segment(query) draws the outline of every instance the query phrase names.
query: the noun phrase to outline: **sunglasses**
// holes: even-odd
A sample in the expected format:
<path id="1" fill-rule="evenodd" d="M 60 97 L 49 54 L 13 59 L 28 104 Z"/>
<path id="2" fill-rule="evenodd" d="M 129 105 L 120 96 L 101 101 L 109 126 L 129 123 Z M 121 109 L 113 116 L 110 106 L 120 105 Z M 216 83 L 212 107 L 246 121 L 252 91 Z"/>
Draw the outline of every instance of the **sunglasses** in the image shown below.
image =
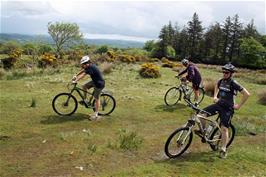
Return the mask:
<path id="1" fill-rule="evenodd" d="M 228 74 L 231 73 L 227 71 L 223 71 L 223 74 Z"/>

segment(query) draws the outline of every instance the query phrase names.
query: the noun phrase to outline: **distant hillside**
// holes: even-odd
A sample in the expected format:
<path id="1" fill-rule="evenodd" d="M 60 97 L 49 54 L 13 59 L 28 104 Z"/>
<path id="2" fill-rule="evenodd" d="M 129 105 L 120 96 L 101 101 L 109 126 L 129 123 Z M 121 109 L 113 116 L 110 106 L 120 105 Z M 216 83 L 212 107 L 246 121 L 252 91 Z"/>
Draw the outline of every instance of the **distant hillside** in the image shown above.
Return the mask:
<path id="1" fill-rule="evenodd" d="M 142 48 L 144 45 L 144 43 L 135 41 L 116 40 L 105 39 L 84 39 L 84 41 L 86 44 L 95 45 L 107 45 L 112 47 L 125 48 Z M 14 40 L 20 42 L 25 42 L 40 41 L 52 44 L 53 42 L 50 36 L 46 35 L 30 35 L 16 34 L 12 34 L 0 33 L 0 42 L 8 41 L 10 40 Z"/>

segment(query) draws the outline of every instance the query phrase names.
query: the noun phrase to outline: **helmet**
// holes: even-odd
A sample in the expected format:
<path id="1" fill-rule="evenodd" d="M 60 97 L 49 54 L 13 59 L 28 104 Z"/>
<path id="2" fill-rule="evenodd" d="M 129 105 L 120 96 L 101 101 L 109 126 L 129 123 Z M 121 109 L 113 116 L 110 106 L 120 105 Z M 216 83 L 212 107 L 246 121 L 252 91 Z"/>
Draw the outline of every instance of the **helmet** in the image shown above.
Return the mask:
<path id="1" fill-rule="evenodd" d="M 184 59 L 181 61 L 183 65 L 187 65 L 189 63 L 188 59 L 184 58 L 186 59 Z"/>
<path id="2" fill-rule="evenodd" d="M 80 61 L 80 64 L 83 64 L 89 62 L 90 60 L 89 56 L 83 56 Z"/>
<path id="3" fill-rule="evenodd" d="M 235 66 L 230 63 L 226 64 L 223 66 L 222 67 L 223 70 L 226 70 L 231 72 L 232 73 L 236 71 L 236 70 Z"/>

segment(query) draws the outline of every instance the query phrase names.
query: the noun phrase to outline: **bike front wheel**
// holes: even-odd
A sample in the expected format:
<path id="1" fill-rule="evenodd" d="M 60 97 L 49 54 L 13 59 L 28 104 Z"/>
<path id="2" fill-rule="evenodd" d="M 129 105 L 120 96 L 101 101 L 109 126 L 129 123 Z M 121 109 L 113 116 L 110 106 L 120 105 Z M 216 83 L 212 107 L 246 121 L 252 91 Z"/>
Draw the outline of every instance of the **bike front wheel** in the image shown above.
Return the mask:
<path id="1" fill-rule="evenodd" d="M 218 140 L 211 143 L 210 144 L 211 149 L 214 151 L 216 151 L 221 148 L 222 144 L 221 143 L 221 132 L 217 127 L 213 132 L 210 137 L 210 140 L 216 140 L 216 139 Z M 228 129 L 228 136 L 229 134 L 228 142 L 226 146 L 227 147 L 229 147 L 233 141 L 234 139 L 235 133 L 235 129 L 233 125 L 231 123 Z"/>
<path id="2" fill-rule="evenodd" d="M 114 110 L 116 106 L 116 102 L 114 98 L 111 95 L 107 94 L 101 94 L 99 100 L 100 98 L 100 106 L 98 110 L 99 115 L 107 115 L 111 114 Z M 93 105 L 93 109 L 95 112 L 95 104 L 96 102 L 94 98 Z"/>
<path id="3" fill-rule="evenodd" d="M 52 105 L 53 109 L 57 114 L 65 116 L 69 116 L 73 114 L 76 110 L 78 106 L 78 104 L 76 98 L 72 95 L 68 93 L 61 93 L 57 95 L 53 98 Z"/>
<path id="4" fill-rule="evenodd" d="M 172 133 L 167 140 L 165 146 L 165 154 L 170 158 L 175 158 L 179 156 L 185 152 L 192 142 L 193 134 L 188 127 L 181 127 L 183 128 L 179 128 Z"/>
<path id="5" fill-rule="evenodd" d="M 180 89 L 176 87 L 173 87 L 169 89 L 166 93 L 164 97 L 165 104 L 169 106 L 172 106 L 178 103 L 178 102 L 181 98 L 181 94 L 182 94 Z"/>
<path id="6" fill-rule="evenodd" d="M 194 104 L 196 103 L 199 104 L 203 101 L 205 93 L 204 89 L 200 87 L 199 90 L 199 95 L 198 99 L 196 99 L 194 91 L 192 90 L 190 97 L 190 100 L 189 101 Z"/>

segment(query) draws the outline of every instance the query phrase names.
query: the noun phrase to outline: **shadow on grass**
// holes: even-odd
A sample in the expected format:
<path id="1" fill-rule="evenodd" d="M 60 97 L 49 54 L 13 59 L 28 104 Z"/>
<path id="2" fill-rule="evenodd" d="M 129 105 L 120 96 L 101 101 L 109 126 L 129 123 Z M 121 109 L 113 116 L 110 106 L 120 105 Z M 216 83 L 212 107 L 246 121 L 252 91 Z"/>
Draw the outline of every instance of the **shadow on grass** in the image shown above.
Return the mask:
<path id="1" fill-rule="evenodd" d="M 155 106 L 155 109 L 158 113 L 159 111 L 174 112 L 176 110 L 180 109 L 181 110 L 186 108 L 187 106 L 183 104 L 179 103 L 176 103 L 178 104 L 172 106 L 168 106 L 164 104 Z"/>
<path id="2" fill-rule="evenodd" d="M 176 158 L 171 159 L 165 156 L 161 159 L 155 160 L 155 163 L 166 163 L 172 165 L 176 165 L 185 162 L 199 162 L 210 163 L 216 161 L 218 159 L 218 155 L 217 152 L 211 151 L 207 151 L 209 152 L 196 152 L 190 153 L 192 152 L 182 154 L 182 155 Z"/>
<path id="3" fill-rule="evenodd" d="M 75 114 L 74 114 L 70 116 L 66 116 L 52 115 L 43 117 L 44 119 L 40 121 L 40 123 L 45 124 L 55 124 L 62 123 L 70 121 L 81 121 L 87 119 L 88 119 L 88 115 L 87 114 L 83 114 L 77 113 Z"/>

